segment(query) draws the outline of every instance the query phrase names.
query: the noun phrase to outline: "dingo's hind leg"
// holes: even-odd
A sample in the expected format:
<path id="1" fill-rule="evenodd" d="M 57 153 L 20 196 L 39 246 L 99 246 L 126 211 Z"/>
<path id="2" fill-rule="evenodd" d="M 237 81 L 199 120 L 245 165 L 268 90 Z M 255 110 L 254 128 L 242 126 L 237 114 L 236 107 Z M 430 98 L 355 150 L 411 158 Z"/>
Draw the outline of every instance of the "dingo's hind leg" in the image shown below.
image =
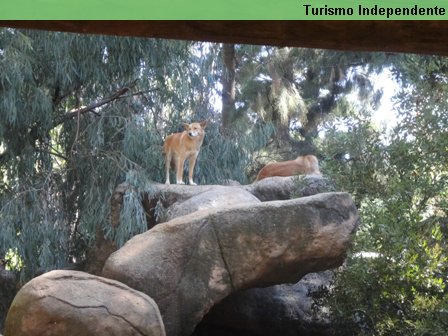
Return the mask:
<path id="1" fill-rule="evenodd" d="M 172 160 L 172 152 L 170 151 L 169 150 L 166 154 L 165 161 L 166 159 L 165 164 L 166 179 L 165 184 L 169 185 L 170 183 L 170 175 L 169 177 L 170 172 L 170 168 Z"/>

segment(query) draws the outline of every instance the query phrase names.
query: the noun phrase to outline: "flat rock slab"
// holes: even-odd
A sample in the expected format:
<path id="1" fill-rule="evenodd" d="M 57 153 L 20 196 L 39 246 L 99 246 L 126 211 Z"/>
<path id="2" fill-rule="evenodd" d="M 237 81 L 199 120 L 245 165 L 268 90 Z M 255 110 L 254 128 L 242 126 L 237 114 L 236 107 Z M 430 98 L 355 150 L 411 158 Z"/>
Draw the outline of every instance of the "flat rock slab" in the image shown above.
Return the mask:
<path id="1" fill-rule="evenodd" d="M 158 225 L 145 233 L 135 236 L 109 257 L 103 270 L 103 276 L 120 281 L 147 294 L 157 302 L 165 324 L 167 336 L 190 335 L 211 307 L 233 293 L 243 289 L 286 283 L 296 283 L 306 274 L 336 267 L 342 264 L 351 239 L 359 220 L 359 215 L 351 197 L 346 193 L 326 193 L 298 199 L 247 204 L 195 212 Z"/>
<path id="2" fill-rule="evenodd" d="M 248 185 L 240 186 L 245 190 L 252 194 L 263 202 L 277 200 L 287 200 L 293 198 L 304 197 L 326 192 L 335 191 L 331 181 L 320 175 L 302 175 L 300 176 L 294 176 L 282 177 L 278 176 L 266 178 Z"/>
<path id="3" fill-rule="evenodd" d="M 253 203 L 258 203 L 261 201 L 249 192 L 239 187 L 216 187 L 218 188 L 211 189 L 194 196 L 185 201 L 177 202 L 170 206 L 167 210 L 167 216 L 164 221 L 168 221 L 175 218 L 179 217 L 198 211 L 217 208 L 223 208 L 235 205 L 239 205 Z"/>
<path id="4" fill-rule="evenodd" d="M 153 300 L 148 296 L 116 281 L 74 271 L 52 271 L 36 278 L 27 283 L 17 294 L 9 310 L 6 321 L 5 336 L 132 336 L 164 336 L 165 332 L 162 320 L 157 306 Z"/>

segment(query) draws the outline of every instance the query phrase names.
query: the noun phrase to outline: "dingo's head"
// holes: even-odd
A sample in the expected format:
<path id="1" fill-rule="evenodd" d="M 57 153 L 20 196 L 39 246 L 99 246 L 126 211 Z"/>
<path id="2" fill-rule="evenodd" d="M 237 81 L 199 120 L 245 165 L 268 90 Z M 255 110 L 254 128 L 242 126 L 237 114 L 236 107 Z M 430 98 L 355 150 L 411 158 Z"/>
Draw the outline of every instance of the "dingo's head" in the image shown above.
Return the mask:
<path id="1" fill-rule="evenodd" d="M 187 134 L 191 137 L 196 137 L 204 135 L 204 129 L 206 128 L 207 122 L 208 121 L 203 121 L 201 122 L 196 122 L 189 124 L 185 123 L 183 124 L 184 128 L 187 132 Z"/>

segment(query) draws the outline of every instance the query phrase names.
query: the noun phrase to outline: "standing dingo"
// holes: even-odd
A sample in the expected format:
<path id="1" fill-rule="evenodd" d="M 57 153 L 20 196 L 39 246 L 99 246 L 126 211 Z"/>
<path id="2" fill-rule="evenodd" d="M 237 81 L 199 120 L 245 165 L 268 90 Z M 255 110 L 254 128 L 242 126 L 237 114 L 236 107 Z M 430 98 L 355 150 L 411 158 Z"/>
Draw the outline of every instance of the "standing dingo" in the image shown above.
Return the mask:
<path id="1" fill-rule="evenodd" d="M 198 123 L 196 122 L 189 124 L 184 123 L 183 125 L 185 130 L 182 132 L 169 135 L 164 142 L 163 149 L 165 156 L 166 180 L 165 184 L 170 184 L 169 173 L 170 166 L 174 168 L 176 173 L 176 184 L 185 184 L 183 181 L 183 171 L 184 163 L 188 158 L 189 162 L 189 185 L 197 185 L 193 181 L 193 176 L 196 160 L 205 136 L 205 128 L 207 124 L 207 121 L 203 121 Z"/>

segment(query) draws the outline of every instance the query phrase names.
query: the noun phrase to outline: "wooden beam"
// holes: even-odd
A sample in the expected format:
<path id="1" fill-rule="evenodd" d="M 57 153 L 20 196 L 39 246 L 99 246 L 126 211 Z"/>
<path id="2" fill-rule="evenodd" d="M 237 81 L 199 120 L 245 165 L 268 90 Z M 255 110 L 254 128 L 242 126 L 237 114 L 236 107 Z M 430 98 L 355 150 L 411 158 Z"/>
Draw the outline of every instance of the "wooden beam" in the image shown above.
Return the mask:
<path id="1" fill-rule="evenodd" d="M 0 26 L 9 27 L 96 34 L 189 40 L 246 44 L 255 44 L 345 50 L 398 52 L 448 55 L 448 21 L 0 21 Z"/>

